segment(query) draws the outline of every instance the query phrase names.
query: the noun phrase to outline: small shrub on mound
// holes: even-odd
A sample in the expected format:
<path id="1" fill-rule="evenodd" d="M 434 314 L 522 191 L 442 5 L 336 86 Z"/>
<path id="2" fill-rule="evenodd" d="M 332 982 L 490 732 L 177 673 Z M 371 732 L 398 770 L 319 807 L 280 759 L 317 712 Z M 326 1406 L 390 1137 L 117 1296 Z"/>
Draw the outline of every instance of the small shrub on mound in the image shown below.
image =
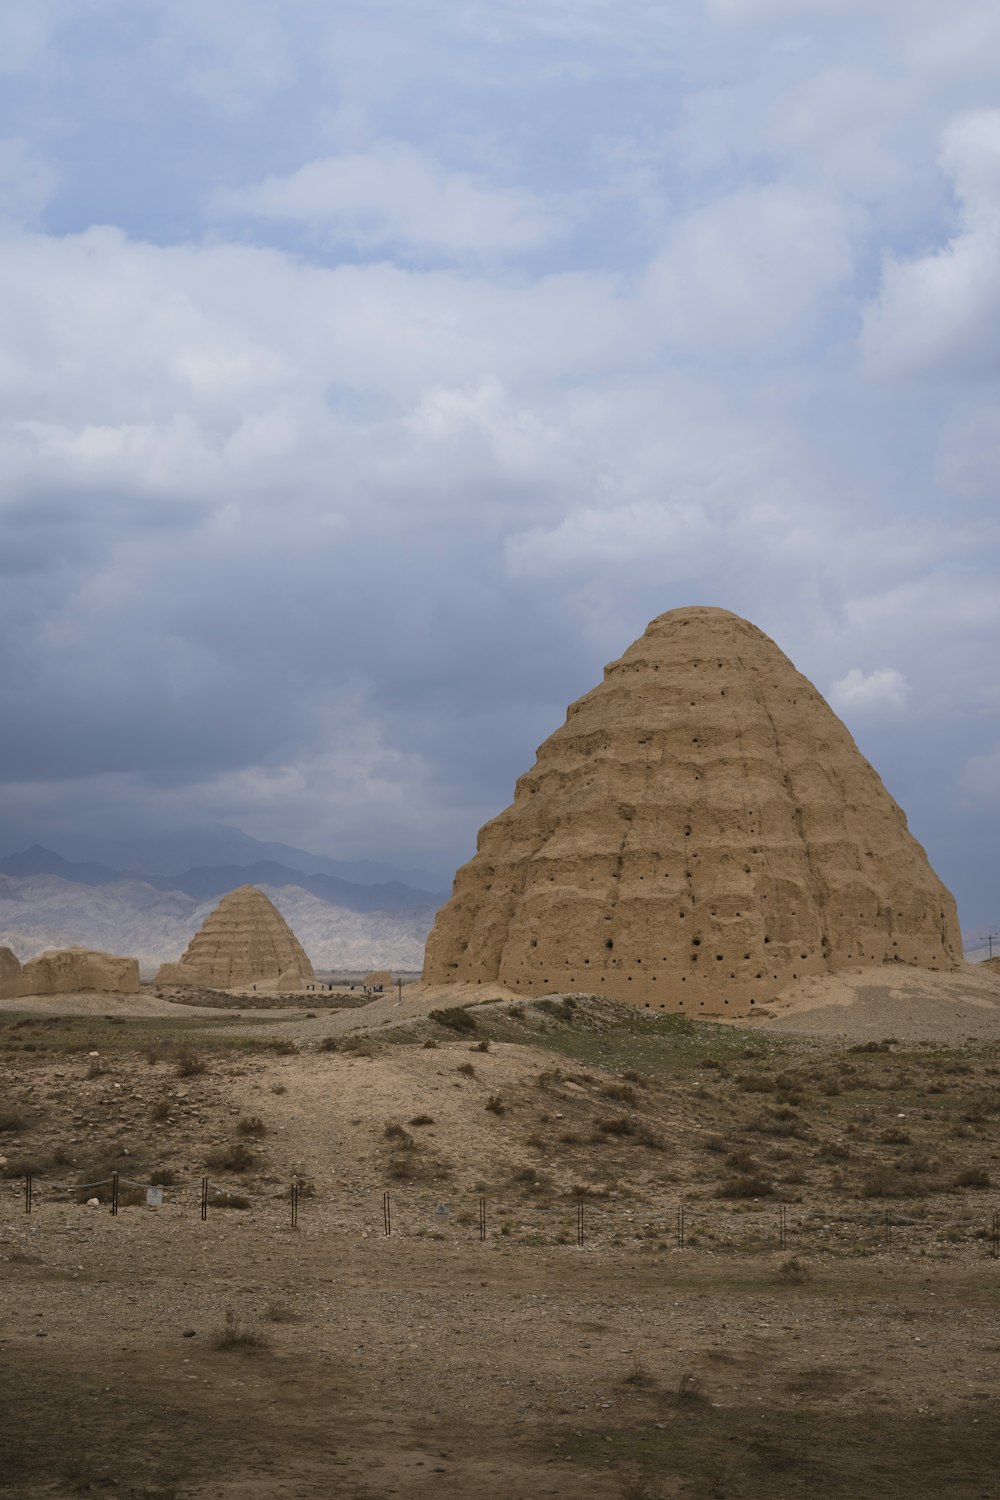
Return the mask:
<path id="1" fill-rule="evenodd" d="M 620 1136 L 632 1136 L 636 1134 L 638 1124 L 626 1116 L 611 1118 L 597 1121 L 597 1129 L 605 1135 Z"/>
<path id="2" fill-rule="evenodd" d="M 338 1051 L 338 1044 L 336 1038 L 332 1036 L 326 1036 L 319 1043 L 318 1048 L 319 1052 L 330 1053 Z"/>
<path id="3" fill-rule="evenodd" d="M 637 1357 L 632 1367 L 622 1378 L 622 1384 L 639 1389 L 649 1389 L 656 1385 L 656 1379 Z"/>
<path id="4" fill-rule="evenodd" d="M 207 1166 L 215 1169 L 240 1173 L 248 1171 L 256 1165 L 256 1158 L 244 1142 L 239 1141 L 224 1147 L 217 1148 L 206 1154 L 205 1161 Z"/>
<path id="5" fill-rule="evenodd" d="M 706 1400 L 703 1384 L 698 1376 L 692 1372 L 686 1372 L 681 1375 L 674 1398 L 675 1403 L 679 1406 L 693 1407 L 703 1405 Z"/>
<path id="6" fill-rule="evenodd" d="M 634 1088 L 626 1083 L 613 1083 L 601 1089 L 601 1097 L 635 1108 L 639 1102 Z"/>
<path id="7" fill-rule="evenodd" d="M 177 1051 L 176 1062 L 176 1070 L 177 1076 L 185 1078 L 204 1074 L 207 1070 L 207 1066 L 203 1059 L 188 1045 L 184 1045 Z"/>
<path id="8" fill-rule="evenodd" d="M 351 1035 L 344 1038 L 340 1044 L 343 1051 L 357 1057 L 375 1057 L 376 1049 L 368 1037 L 357 1035 Z"/>
<path id="9" fill-rule="evenodd" d="M 426 1039 L 422 1045 L 424 1050 L 433 1049 L 437 1049 L 438 1045 L 437 1041 L 433 1039 Z"/>
<path id="10" fill-rule="evenodd" d="M 506 1112 L 506 1107 L 502 1098 L 499 1094 L 494 1094 L 489 1096 L 485 1106 L 487 1110 L 497 1115 L 501 1116 Z"/>
<path id="11" fill-rule="evenodd" d="M 15 1132 L 25 1129 L 29 1123 L 26 1117 L 19 1111 L 15 1109 L 0 1109 L 0 1132 Z"/>
<path id="12" fill-rule="evenodd" d="M 406 1147 L 414 1146 L 413 1138 L 403 1126 L 395 1122 L 388 1122 L 385 1127 L 383 1134 L 386 1139 L 395 1141 Z"/>
<path id="13" fill-rule="evenodd" d="M 773 1183 L 761 1174 L 748 1174 L 735 1176 L 722 1182 L 717 1189 L 717 1196 L 726 1199 L 749 1199 L 770 1196 L 774 1193 Z"/>
<path id="14" fill-rule="evenodd" d="M 482 1053 L 488 1053 L 490 1049 L 490 1043 L 488 1039 L 484 1039 L 473 1045 L 469 1050 Z"/>
<path id="15" fill-rule="evenodd" d="M 458 1066 L 457 1070 L 459 1073 L 469 1077 L 475 1077 L 475 1066 L 471 1063 L 463 1063 Z"/>
<path id="16" fill-rule="evenodd" d="M 239 1135 L 257 1138 L 261 1138 L 267 1134 L 267 1128 L 262 1118 L 258 1115 L 241 1117 L 236 1127 Z"/>
<path id="17" fill-rule="evenodd" d="M 991 1186 L 990 1174 L 987 1170 L 980 1168 L 974 1168 L 963 1171 L 955 1178 L 955 1186 L 968 1188 L 983 1189 Z"/>
<path id="18" fill-rule="evenodd" d="M 791 1257 L 778 1267 L 776 1275 L 778 1281 L 785 1285 L 799 1285 L 811 1280 L 812 1273 L 808 1265 L 795 1257 Z"/>
<path id="19" fill-rule="evenodd" d="M 434 1118 L 427 1114 L 418 1114 L 409 1121 L 409 1124 L 414 1127 L 429 1126 L 435 1123 Z"/>
<path id="20" fill-rule="evenodd" d="M 478 1030 L 478 1025 L 476 1020 L 465 1007 L 450 1007 L 429 1011 L 429 1018 L 442 1026 L 460 1033 L 472 1034 Z"/>
<path id="21" fill-rule="evenodd" d="M 879 1166 L 870 1170 L 863 1178 L 860 1189 L 860 1196 L 868 1198 L 916 1196 L 920 1190 L 915 1184 L 905 1182 L 896 1169 L 888 1166 Z"/>
<path id="22" fill-rule="evenodd" d="M 150 1185 L 170 1186 L 175 1184 L 177 1180 L 176 1172 L 172 1169 L 168 1168 L 159 1168 L 150 1173 L 149 1180 Z"/>
<path id="23" fill-rule="evenodd" d="M 258 1351 L 268 1347 L 269 1340 L 255 1321 L 242 1319 L 234 1310 L 227 1309 L 223 1327 L 215 1332 L 212 1345 L 218 1350 L 235 1351 Z"/>

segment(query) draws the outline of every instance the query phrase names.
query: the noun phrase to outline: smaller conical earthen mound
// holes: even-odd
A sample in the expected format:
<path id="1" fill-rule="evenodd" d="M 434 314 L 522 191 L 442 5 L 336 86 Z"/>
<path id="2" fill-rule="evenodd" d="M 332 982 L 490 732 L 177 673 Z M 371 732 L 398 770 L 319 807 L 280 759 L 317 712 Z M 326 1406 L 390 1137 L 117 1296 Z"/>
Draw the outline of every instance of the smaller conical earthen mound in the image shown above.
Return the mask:
<path id="1" fill-rule="evenodd" d="M 295 988 L 315 978 L 311 962 L 287 923 L 270 900 L 254 886 L 243 886 L 226 895 L 205 921 L 178 963 L 162 964 L 157 975 L 157 983 L 199 985 L 228 989 L 259 983 L 270 983 Z"/>

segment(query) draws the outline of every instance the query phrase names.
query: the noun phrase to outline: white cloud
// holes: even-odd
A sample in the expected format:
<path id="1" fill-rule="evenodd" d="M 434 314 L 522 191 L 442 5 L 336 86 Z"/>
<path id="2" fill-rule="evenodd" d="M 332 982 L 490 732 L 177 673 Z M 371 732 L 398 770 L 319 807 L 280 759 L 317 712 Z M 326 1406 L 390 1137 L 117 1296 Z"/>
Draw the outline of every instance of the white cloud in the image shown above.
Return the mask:
<path id="1" fill-rule="evenodd" d="M 859 668 L 853 668 L 842 678 L 834 682 L 830 687 L 829 701 L 837 711 L 849 714 L 863 714 L 867 716 L 894 715 L 906 711 L 911 688 L 902 673 L 893 668 L 879 669 L 866 674 Z"/>
<path id="2" fill-rule="evenodd" d="M 467 172 L 449 171 L 422 152 L 402 142 L 384 142 L 371 145 L 367 150 L 313 161 L 284 177 L 269 177 L 257 185 L 220 194 L 215 207 L 224 214 L 297 222 L 327 229 L 335 238 L 366 247 L 400 243 L 422 250 L 437 250 L 452 254 L 499 255 L 529 248 L 550 239 L 560 226 L 557 216 L 531 193 L 517 189 L 495 187 Z"/>
<path id="3" fill-rule="evenodd" d="M 667 343 L 694 353 L 738 352 L 791 338 L 796 344 L 810 335 L 831 294 L 851 275 L 853 262 L 850 221 L 842 203 L 832 194 L 777 185 L 731 194 L 677 221 L 669 235 L 667 245 L 649 268 L 643 293 Z"/>
<path id="4" fill-rule="evenodd" d="M 861 348 L 869 374 L 876 376 L 921 375 L 995 376 L 1000 370 L 1000 109 L 969 112 L 955 119 L 944 133 L 940 157 L 941 168 L 952 178 L 960 207 L 961 229 L 943 249 L 911 259 L 887 257 L 879 300 L 866 313 Z"/>

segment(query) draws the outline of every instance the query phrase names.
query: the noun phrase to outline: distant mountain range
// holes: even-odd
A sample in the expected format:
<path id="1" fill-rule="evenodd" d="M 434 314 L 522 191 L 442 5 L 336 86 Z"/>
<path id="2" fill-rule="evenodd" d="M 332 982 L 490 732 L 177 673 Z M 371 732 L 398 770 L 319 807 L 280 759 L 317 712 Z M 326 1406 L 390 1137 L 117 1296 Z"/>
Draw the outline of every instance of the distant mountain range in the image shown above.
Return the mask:
<path id="1" fill-rule="evenodd" d="M 277 842 L 260 841 L 231 826 L 213 823 L 154 832 L 123 835 L 67 834 L 43 842 L 50 848 L 54 842 L 67 862 L 78 864 L 95 864 L 114 871 L 149 876 L 177 876 L 193 868 L 237 866 L 274 862 L 296 872 L 330 875 L 360 885 L 398 882 L 422 890 L 437 891 L 450 882 L 450 871 L 444 875 L 417 869 L 405 869 L 381 861 L 336 859 Z M 0 817 L 0 856 L 40 845 L 36 830 L 26 832 L 23 824 Z"/>
<path id="2" fill-rule="evenodd" d="M 448 892 L 407 884 L 394 867 L 376 863 L 326 861 L 283 845 L 263 845 L 234 830 L 222 830 L 237 835 L 235 846 L 242 856 L 228 863 L 196 865 L 167 873 L 111 866 L 95 859 L 73 860 L 37 844 L 0 859 L 0 945 L 9 945 L 23 961 L 46 948 L 80 945 L 137 957 L 147 978 L 161 961 L 177 959 L 219 897 L 243 884 L 263 888 L 292 926 L 317 969 L 421 968 L 425 938 Z M 278 849 L 313 865 L 325 863 L 354 871 L 377 872 L 391 877 L 377 882 L 350 880 L 330 870 L 299 868 L 262 854 Z M 211 847 L 234 847 L 234 841 L 223 838 Z"/>
<path id="3" fill-rule="evenodd" d="M 378 885 L 355 883 L 331 874 L 310 873 L 270 860 L 259 860 L 253 863 L 195 867 L 173 875 L 154 874 L 134 869 L 114 869 L 94 861 L 73 862 L 39 844 L 0 860 L 0 874 L 13 877 L 54 876 L 66 882 L 95 888 L 127 882 L 142 882 L 159 891 L 179 891 L 198 900 L 218 898 L 241 885 L 296 886 L 333 905 L 357 912 L 396 911 L 442 905 L 448 899 L 448 892 L 415 888 L 395 879 Z"/>

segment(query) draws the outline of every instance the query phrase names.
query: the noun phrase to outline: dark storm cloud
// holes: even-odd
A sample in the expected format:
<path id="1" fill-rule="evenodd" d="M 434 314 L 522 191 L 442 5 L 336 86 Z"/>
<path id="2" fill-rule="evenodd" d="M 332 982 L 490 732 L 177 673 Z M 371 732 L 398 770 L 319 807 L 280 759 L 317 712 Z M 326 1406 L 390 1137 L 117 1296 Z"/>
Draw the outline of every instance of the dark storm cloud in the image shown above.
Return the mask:
<path id="1" fill-rule="evenodd" d="M 7 803 L 42 842 L 68 830 L 222 820 L 292 843 L 447 865 L 471 852 L 478 823 L 505 804 L 538 743 L 656 613 L 701 600 L 737 609 L 768 630 L 848 720 L 972 914 L 1000 898 L 981 886 L 983 831 L 1000 825 L 995 363 L 1000 209 L 1000 24 L 986 0 L 958 0 L 947 12 L 923 0 L 711 0 L 666 8 L 633 0 L 540 0 L 506 7 L 208 0 L 141 7 L 44 2 L 0 18 L 7 105 L 0 103 L 0 711 Z"/>

